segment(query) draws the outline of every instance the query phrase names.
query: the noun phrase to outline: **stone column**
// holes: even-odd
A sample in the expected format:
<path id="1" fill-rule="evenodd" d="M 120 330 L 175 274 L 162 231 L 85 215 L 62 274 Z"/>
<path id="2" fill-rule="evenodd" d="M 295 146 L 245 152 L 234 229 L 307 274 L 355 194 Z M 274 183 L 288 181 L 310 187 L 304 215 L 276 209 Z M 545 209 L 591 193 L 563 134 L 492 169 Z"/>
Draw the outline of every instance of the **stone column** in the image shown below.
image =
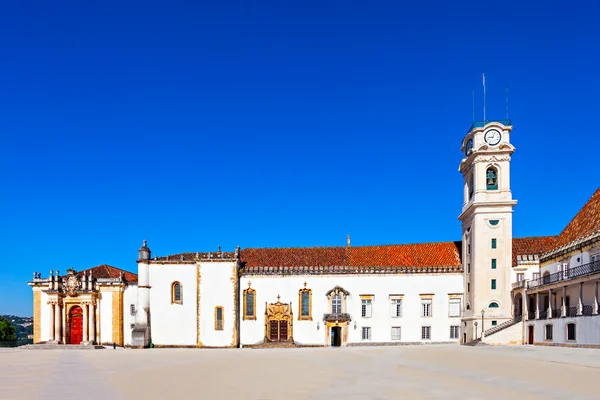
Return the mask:
<path id="1" fill-rule="evenodd" d="M 561 317 L 566 317 L 567 313 L 566 306 L 566 286 L 563 286 L 562 300 L 561 311 Z"/>
<path id="2" fill-rule="evenodd" d="M 55 306 L 54 313 L 54 341 L 58 343 L 62 342 L 61 341 L 61 324 L 62 320 L 61 313 L 61 307 L 60 303 L 57 302 Z"/>
<path id="3" fill-rule="evenodd" d="M 50 308 L 49 318 L 50 324 L 49 328 L 50 328 L 48 341 L 52 343 L 55 339 L 54 335 L 55 331 L 54 327 L 55 319 L 53 318 L 54 314 L 54 309 L 55 305 L 54 302 L 49 302 Z"/>
<path id="4" fill-rule="evenodd" d="M 595 282 L 595 295 L 593 307 L 593 311 L 592 313 L 593 315 L 597 315 L 599 310 L 598 311 L 599 306 L 598 299 L 598 290 L 599 284 L 597 279 Z"/>
<path id="5" fill-rule="evenodd" d="M 89 338 L 90 342 L 95 343 L 96 339 L 95 336 L 95 324 L 96 320 L 95 315 L 95 308 L 93 304 L 88 305 L 90 309 L 89 326 L 90 324 L 89 334 Z"/>
<path id="6" fill-rule="evenodd" d="M 579 288 L 579 298 L 578 302 L 577 315 L 580 316 L 583 314 L 583 301 L 582 303 L 583 297 L 583 282 L 581 282 Z"/>
<path id="7" fill-rule="evenodd" d="M 539 293 L 540 292 L 536 293 L 536 305 L 535 316 L 536 320 L 540 318 L 539 305 Z"/>
<path id="8" fill-rule="evenodd" d="M 523 290 L 521 297 L 522 302 L 521 307 L 522 316 L 522 320 L 528 320 L 529 318 L 528 301 L 528 297 L 526 291 L 527 290 Z"/>
<path id="9" fill-rule="evenodd" d="M 86 343 L 89 341 L 88 334 L 88 323 L 89 325 L 88 318 L 88 306 L 87 302 L 82 304 L 83 314 L 83 335 L 82 342 Z"/>
<path id="10" fill-rule="evenodd" d="M 547 311 L 547 319 L 551 319 L 552 317 L 552 291 L 550 290 L 548 291 L 549 297 L 549 303 Z"/>

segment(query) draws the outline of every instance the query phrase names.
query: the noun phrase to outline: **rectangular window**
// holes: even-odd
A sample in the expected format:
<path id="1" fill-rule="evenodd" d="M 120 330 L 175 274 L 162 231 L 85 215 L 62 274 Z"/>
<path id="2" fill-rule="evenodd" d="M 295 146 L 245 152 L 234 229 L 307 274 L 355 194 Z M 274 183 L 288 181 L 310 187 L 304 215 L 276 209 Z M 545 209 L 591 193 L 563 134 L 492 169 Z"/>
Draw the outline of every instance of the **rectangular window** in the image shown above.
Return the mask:
<path id="1" fill-rule="evenodd" d="M 492 249 L 496 249 L 497 247 L 497 242 L 496 238 L 492 238 L 494 239 L 491 239 L 491 247 Z"/>
<path id="2" fill-rule="evenodd" d="M 392 327 L 391 330 L 391 339 L 394 340 L 401 340 L 401 327 Z"/>
<path id="3" fill-rule="evenodd" d="M 216 307 L 215 310 L 215 330 L 223 330 L 223 307 Z"/>
<path id="4" fill-rule="evenodd" d="M 576 339 L 576 325 L 573 323 L 567 325 L 567 340 L 571 341 L 575 341 Z"/>
<path id="5" fill-rule="evenodd" d="M 494 290 L 496 289 L 496 279 L 492 279 L 491 282 L 491 289 Z"/>
<path id="6" fill-rule="evenodd" d="M 470 273 L 470 268 L 471 270 L 470 266 L 470 263 L 468 263 L 467 270 L 468 273 Z"/>
<path id="7" fill-rule="evenodd" d="M 459 326 L 450 326 L 450 339 L 458 339 L 459 337 Z"/>
<path id="8" fill-rule="evenodd" d="M 363 299 L 362 301 L 361 314 L 362 317 L 369 318 L 372 316 L 372 301 Z"/>
<path id="9" fill-rule="evenodd" d="M 535 280 L 539 279 L 540 275 L 539 272 L 534 272 L 532 275 L 532 279 Z"/>
<path id="10" fill-rule="evenodd" d="M 549 324 L 545 326 L 545 340 L 552 341 L 553 339 L 553 325 L 551 324 Z"/>
<path id="11" fill-rule="evenodd" d="M 470 293 L 470 283 L 467 283 L 467 292 Z"/>
<path id="12" fill-rule="evenodd" d="M 402 299 L 391 299 L 391 306 L 390 313 L 391 317 L 401 317 L 402 315 Z"/>
<path id="13" fill-rule="evenodd" d="M 492 326 L 497 326 L 497 321 L 496 320 L 492 320 L 491 323 Z"/>
<path id="14" fill-rule="evenodd" d="M 467 246 L 467 255 L 470 255 L 471 251 L 471 246 L 469 243 Z"/>
<path id="15" fill-rule="evenodd" d="M 431 317 L 432 315 L 432 310 L 431 308 L 432 304 L 432 300 L 430 299 L 423 299 L 425 300 L 421 300 L 421 317 Z"/>
<path id="16" fill-rule="evenodd" d="M 255 307 L 256 294 L 255 290 L 249 288 L 244 291 L 244 320 L 256 320 Z"/>
<path id="17" fill-rule="evenodd" d="M 369 327 L 362 327 L 362 340 L 370 340 L 371 338 L 371 328 Z"/>
<path id="18" fill-rule="evenodd" d="M 524 273 L 517 273 L 517 282 L 520 282 L 524 280 Z"/>
<path id="19" fill-rule="evenodd" d="M 311 295 L 312 293 L 310 289 L 302 289 L 299 291 L 299 295 L 300 313 L 299 320 L 312 320 L 311 312 Z"/>
<path id="20" fill-rule="evenodd" d="M 422 326 L 422 340 L 430 340 L 431 338 L 431 327 L 429 326 Z"/>
<path id="21" fill-rule="evenodd" d="M 497 260 L 494 258 L 495 259 L 491 259 L 491 269 L 496 269 L 497 267 Z"/>
<path id="22" fill-rule="evenodd" d="M 449 317 L 460 317 L 461 304 L 461 300 L 458 298 L 450 298 L 449 301 Z"/>
<path id="23" fill-rule="evenodd" d="M 595 262 L 599 260 L 600 260 L 600 255 L 598 254 L 592 254 L 590 258 L 590 262 Z"/>

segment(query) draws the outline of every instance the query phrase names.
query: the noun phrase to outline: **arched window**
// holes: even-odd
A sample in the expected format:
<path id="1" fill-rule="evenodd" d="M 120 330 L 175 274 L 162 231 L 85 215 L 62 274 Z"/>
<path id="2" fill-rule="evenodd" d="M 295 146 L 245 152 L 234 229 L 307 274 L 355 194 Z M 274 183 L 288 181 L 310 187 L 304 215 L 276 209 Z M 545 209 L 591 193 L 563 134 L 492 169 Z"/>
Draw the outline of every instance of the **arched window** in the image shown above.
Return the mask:
<path id="1" fill-rule="evenodd" d="M 215 307 L 215 330 L 223 330 L 224 322 L 224 312 L 223 307 L 219 306 Z"/>
<path id="2" fill-rule="evenodd" d="M 256 320 L 256 291 L 248 286 L 248 289 L 244 290 L 243 295 L 244 312 L 243 317 L 244 320 Z"/>
<path id="3" fill-rule="evenodd" d="M 496 169 L 492 167 L 491 167 L 487 169 L 486 174 L 486 184 L 487 190 L 497 190 L 498 188 L 498 173 Z"/>
<path id="4" fill-rule="evenodd" d="M 299 308 L 299 315 L 298 320 L 312 320 L 312 293 L 311 289 L 306 288 L 299 290 L 299 302 L 298 300 Z"/>
<path id="5" fill-rule="evenodd" d="M 499 307 L 498 303 L 494 302 L 490 303 L 488 307 L 491 308 L 499 308 Z"/>
<path id="6" fill-rule="evenodd" d="M 182 285 L 178 282 L 174 282 L 172 283 L 171 292 L 171 302 L 174 304 L 182 304 L 182 297 L 183 299 L 182 290 Z"/>
<path id="7" fill-rule="evenodd" d="M 335 294 L 332 298 L 332 314 L 338 314 L 342 313 L 342 299 L 341 295 L 337 294 Z"/>

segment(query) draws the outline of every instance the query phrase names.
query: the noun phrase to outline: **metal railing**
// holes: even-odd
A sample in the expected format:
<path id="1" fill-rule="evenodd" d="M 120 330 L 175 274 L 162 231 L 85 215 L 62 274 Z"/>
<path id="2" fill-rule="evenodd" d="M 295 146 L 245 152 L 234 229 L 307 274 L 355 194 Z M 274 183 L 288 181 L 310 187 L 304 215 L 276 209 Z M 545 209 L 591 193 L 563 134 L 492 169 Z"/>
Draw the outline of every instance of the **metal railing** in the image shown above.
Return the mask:
<path id="1" fill-rule="evenodd" d="M 566 316 L 571 317 L 576 317 L 577 315 L 577 307 L 570 307 L 567 309 Z"/>
<path id="2" fill-rule="evenodd" d="M 488 124 L 493 122 L 497 122 L 502 124 L 506 126 L 511 126 L 512 124 L 511 120 L 507 119 L 502 119 L 504 120 L 493 120 L 477 121 L 473 122 L 467 133 L 468 133 L 477 128 L 481 128 Z"/>
<path id="3" fill-rule="evenodd" d="M 505 322 L 499 325 L 493 327 L 484 331 L 484 336 L 486 337 L 497 332 L 507 328 L 521 322 L 522 318 L 522 316 L 518 316 L 513 319 Z"/>
<path id="4" fill-rule="evenodd" d="M 328 322 L 337 321 L 350 321 L 351 317 L 349 313 L 325 313 L 323 317 L 323 320 Z"/>
<path id="5" fill-rule="evenodd" d="M 593 314 L 593 306 L 589 305 L 584 305 L 583 308 L 583 315 L 586 316 L 592 316 Z"/>
<path id="6" fill-rule="evenodd" d="M 521 288 L 526 286 L 526 280 L 522 280 L 520 281 L 519 281 L 512 283 L 512 287 L 513 291 L 515 289 Z"/>
<path id="7" fill-rule="evenodd" d="M 527 288 L 530 289 L 572 279 L 583 276 L 600 273 L 600 260 L 568 269 L 544 276 L 527 282 Z"/>
<path id="8" fill-rule="evenodd" d="M 529 311 L 528 314 L 528 319 L 530 320 L 534 320 L 536 319 L 536 315 L 535 311 Z"/>

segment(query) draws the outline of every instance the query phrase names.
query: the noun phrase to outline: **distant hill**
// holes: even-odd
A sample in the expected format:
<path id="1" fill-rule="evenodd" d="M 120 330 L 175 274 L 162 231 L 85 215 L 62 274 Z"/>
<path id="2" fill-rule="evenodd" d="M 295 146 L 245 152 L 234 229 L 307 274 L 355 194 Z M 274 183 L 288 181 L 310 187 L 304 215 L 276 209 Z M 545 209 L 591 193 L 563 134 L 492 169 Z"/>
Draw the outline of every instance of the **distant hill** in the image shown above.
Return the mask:
<path id="1" fill-rule="evenodd" d="M 22 317 L 11 315 L 0 315 L 9 320 L 12 326 L 16 327 L 15 328 L 17 339 L 17 344 L 20 345 L 28 344 L 33 342 L 33 317 Z"/>

